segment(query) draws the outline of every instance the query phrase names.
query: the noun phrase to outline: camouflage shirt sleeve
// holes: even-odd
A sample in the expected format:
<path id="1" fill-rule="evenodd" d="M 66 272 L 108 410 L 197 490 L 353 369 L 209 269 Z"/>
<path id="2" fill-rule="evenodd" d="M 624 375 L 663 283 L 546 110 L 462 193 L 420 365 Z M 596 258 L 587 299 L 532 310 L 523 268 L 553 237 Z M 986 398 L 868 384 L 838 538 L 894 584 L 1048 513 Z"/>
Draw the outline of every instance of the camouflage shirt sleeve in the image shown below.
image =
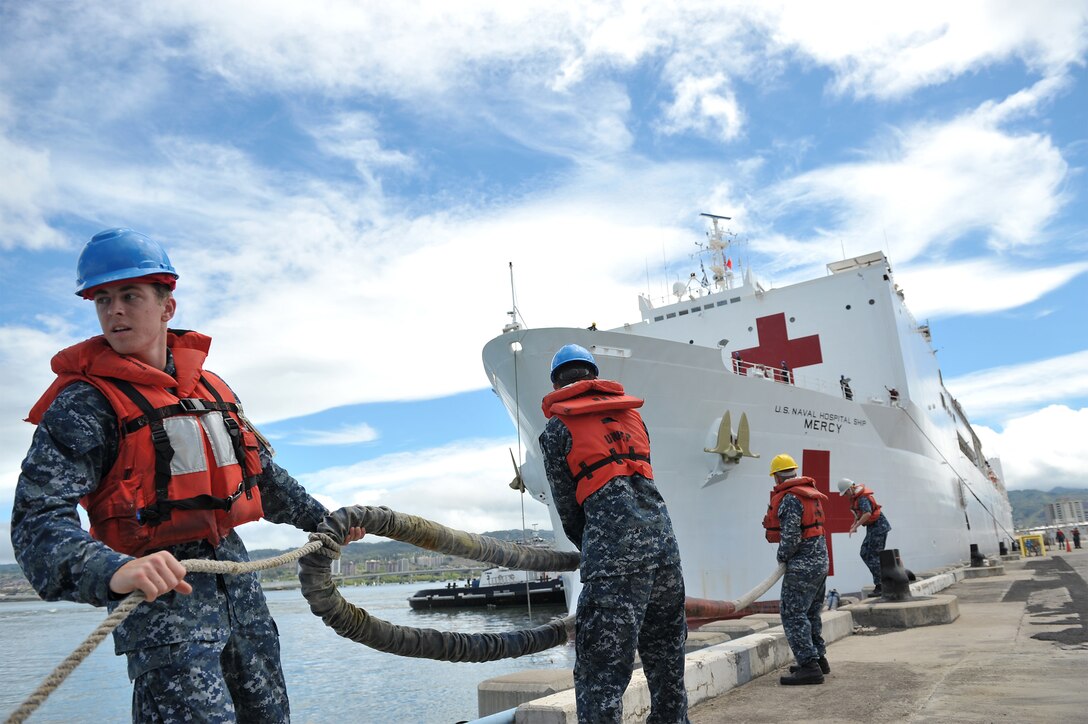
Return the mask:
<path id="1" fill-rule="evenodd" d="M 795 495 L 785 494 L 780 503 L 778 509 L 781 537 L 776 558 L 778 562 L 784 563 L 790 560 L 797 552 L 802 540 L 802 529 L 801 525 L 803 510 L 802 504 Z"/>
<path id="2" fill-rule="evenodd" d="M 17 483 L 11 521 L 11 538 L 16 558 L 27 578 L 41 597 L 47 600 L 67 600 L 101 606 L 110 601 L 109 580 L 120 566 L 132 559 L 93 539 L 82 526 L 77 507 L 80 499 L 96 489 L 116 458 L 119 438 L 115 414 L 103 395 L 91 385 L 79 381 L 64 389 L 49 407 L 35 432 Z"/>
<path id="3" fill-rule="evenodd" d="M 261 452 L 261 459 L 263 470 L 258 485 L 261 495 L 264 518 L 272 522 L 290 524 L 308 532 L 315 532 L 319 524 L 328 513 L 327 508 L 307 492 L 304 487 L 283 468 L 274 462 L 268 449 L 262 445 Z"/>
<path id="4" fill-rule="evenodd" d="M 571 449 L 573 441 L 568 429 L 559 418 L 553 417 L 547 424 L 539 439 L 545 471 L 551 488 L 553 502 L 568 539 L 581 551 L 586 520 L 583 508 L 576 500 L 576 484 L 570 472 L 566 459 Z"/>

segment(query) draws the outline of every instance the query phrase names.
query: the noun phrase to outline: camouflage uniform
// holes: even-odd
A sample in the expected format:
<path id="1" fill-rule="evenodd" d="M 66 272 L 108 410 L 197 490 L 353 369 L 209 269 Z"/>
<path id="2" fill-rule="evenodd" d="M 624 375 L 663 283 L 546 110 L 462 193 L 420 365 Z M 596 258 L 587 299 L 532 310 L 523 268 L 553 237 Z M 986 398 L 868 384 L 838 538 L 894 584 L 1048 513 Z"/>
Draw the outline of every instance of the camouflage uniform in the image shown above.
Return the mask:
<path id="1" fill-rule="evenodd" d="M 566 460 L 572 445 L 570 430 L 558 417 L 551 418 L 539 440 L 556 510 L 568 538 L 581 550 L 581 589 L 577 614 L 575 684 L 579 722 L 622 722 L 622 697 L 632 675 L 636 649 L 641 659 L 651 694 L 652 710 L 646 721 L 650 724 L 687 722 L 687 699 L 684 681 L 684 650 L 687 634 L 684 585 L 677 543 L 664 501 L 652 480 L 639 475 L 617 476 L 578 505 L 575 484 Z"/>
<path id="2" fill-rule="evenodd" d="M 860 556 L 872 575 L 874 584 L 878 586 L 881 584 L 881 576 L 880 553 L 884 549 L 887 537 L 892 528 L 885 515 L 881 513 L 877 519 L 866 526 L 866 533 L 860 548 Z M 872 505 L 867 497 L 859 496 L 858 501 L 859 516 L 872 512 Z"/>
<path id="3" fill-rule="evenodd" d="M 132 720 L 140 722 L 289 722 L 289 706 L 280 662 L 278 635 L 256 574 L 220 575 L 195 573 L 185 576 L 194 589 L 190 595 L 170 592 L 136 608 L 114 631 L 115 653 L 128 655 L 128 674 L 134 683 Z M 108 590 L 112 575 L 133 557 L 115 551 L 93 538 L 82 528 L 76 508 L 80 498 L 95 491 L 118 455 L 119 437 L 116 414 L 101 393 L 88 383 L 74 382 L 58 395 L 37 427 L 17 485 L 11 523 L 11 536 L 16 557 L 28 579 L 44 600 L 67 600 L 114 608 L 122 598 Z M 273 463 L 268 449 L 261 448 L 264 471 L 259 480 L 265 519 L 314 531 L 328 511 L 282 468 Z M 249 561 L 246 547 L 233 531 L 214 548 L 205 541 L 180 544 L 166 549 L 179 560 L 198 558 L 240 562 Z M 167 374 L 175 375 L 172 355 L 168 355 Z"/>
<path id="4" fill-rule="evenodd" d="M 828 553 L 824 536 L 801 539 L 802 503 L 793 494 L 785 494 L 777 510 L 781 529 L 781 538 L 777 552 L 777 560 L 787 565 L 781 588 L 781 618 L 788 643 L 798 665 L 802 666 L 825 655 L 826 650 L 823 638 L 821 613 L 825 595 L 825 585 L 829 567 Z"/>

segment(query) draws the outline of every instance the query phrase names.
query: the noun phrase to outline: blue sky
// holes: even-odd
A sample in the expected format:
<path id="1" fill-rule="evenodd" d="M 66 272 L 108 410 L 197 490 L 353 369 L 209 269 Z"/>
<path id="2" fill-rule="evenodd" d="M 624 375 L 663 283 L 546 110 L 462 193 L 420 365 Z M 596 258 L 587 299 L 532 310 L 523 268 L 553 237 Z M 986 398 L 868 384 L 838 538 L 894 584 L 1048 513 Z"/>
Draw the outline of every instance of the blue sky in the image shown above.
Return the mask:
<path id="1" fill-rule="evenodd" d="M 700 211 L 731 216 L 746 259 L 766 283 L 781 285 L 822 274 L 828 260 L 884 250 L 916 318 L 929 319 L 947 385 L 972 418 L 988 455 L 1001 457 L 1010 488 L 1088 487 L 1088 327 L 1083 317 L 1088 295 L 1088 2 L 917 2 L 899 7 L 867 3 L 323 2 L 0 2 L 0 528 L 0 561 L 11 561 L 7 530 L 14 487 L 33 429 L 20 420 L 51 379 L 48 360 L 57 350 L 98 332 L 91 306 L 74 296 L 75 260 L 88 237 L 105 227 L 130 226 L 161 240 L 179 271 L 177 327 L 198 329 L 214 337 L 209 367 L 229 380 L 288 468 L 328 505 L 381 504 L 476 532 L 548 521 L 543 507 L 509 490 L 516 434 L 481 370 L 480 349 L 508 320 L 512 262 L 519 307 L 530 326 L 616 326 L 638 319 L 637 293 L 658 293 L 693 270 L 692 254 L 705 231 Z M 302 533 L 262 522 L 242 529 L 250 546 L 302 544 Z"/>

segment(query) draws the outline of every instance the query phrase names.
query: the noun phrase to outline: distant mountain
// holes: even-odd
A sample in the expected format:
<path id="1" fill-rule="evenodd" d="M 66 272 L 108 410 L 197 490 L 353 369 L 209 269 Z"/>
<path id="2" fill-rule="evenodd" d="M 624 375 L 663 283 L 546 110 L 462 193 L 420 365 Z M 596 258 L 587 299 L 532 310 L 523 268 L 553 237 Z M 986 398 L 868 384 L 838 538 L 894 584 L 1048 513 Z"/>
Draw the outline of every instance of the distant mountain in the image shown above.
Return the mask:
<path id="1" fill-rule="evenodd" d="M 1011 490 L 1008 494 L 1012 509 L 1014 526 L 1018 529 L 1023 529 L 1046 525 L 1050 523 L 1047 512 L 1047 505 L 1064 500 L 1081 500 L 1083 505 L 1088 509 L 1088 489 L 1057 487 L 1049 491 L 1031 490 Z"/>

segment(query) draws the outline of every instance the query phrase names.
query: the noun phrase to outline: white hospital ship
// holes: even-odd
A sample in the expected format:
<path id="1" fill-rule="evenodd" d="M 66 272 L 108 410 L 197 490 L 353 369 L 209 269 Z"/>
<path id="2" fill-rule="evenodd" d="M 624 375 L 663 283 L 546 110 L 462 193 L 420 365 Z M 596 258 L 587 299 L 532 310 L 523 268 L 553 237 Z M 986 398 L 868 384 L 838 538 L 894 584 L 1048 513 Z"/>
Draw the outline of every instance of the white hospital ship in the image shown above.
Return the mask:
<path id="1" fill-rule="evenodd" d="M 846 534 L 852 518 L 846 500 L 837 494 L 837 481 L 846 476 L 873 489 L 893 528 L 886 547 L 898 549 L 905 567 L 920 572 L 969 559 L 972 543 L 985 555 L 994 555 L 1012 536 L 1011 510 L 997 459 L 987 458 L 961 407 L 944 386 L 927 325 L 919 323 L 909 311 L 885 255 L 877 252 L 827 264 L 827 276 L 779 288 L 763 288 L 749 269 L 734 277 L 730 252 L 731 235 L 721 227 L 725 217 L 706 215 L 712 223 L 708 246 L 713 280 L 674 284 L 674 298 L 659 307 L 640 295 L 641 320 L 610 330 L 574 328 L 525 329 L 514 315 L 502 334 L 484 345 L 483 362 L 488 378 L 527 444 L 520 474 L 528 491 L 550 507 L 558 547 L 570 549 L 552 505 L 536 439 L 546 422 L 539 402 L 549 389 L 551 355 L 564 344 L 577 343 L 593 352 L 603 377 L 621 382 L 629 393 L 646 399 L 642 414 L 650 432 L 655 480 L 668 506 L 679 542 L 688 596 L 731 601 L 752 589 L 776 567 L 775 546 L 766 542 L 761 524 L 772 485 L 767 466 L 777 453 L 789 453 L 831 498 L 826 508 L 832 569 L 827 588 L 855 592 L 872 581 L 858 554 L 862 533 Z M 571 607 L 579 588 L 575 575 L 566 590 Z M 777 599 L 777 586 L 767 596 Z"/>

